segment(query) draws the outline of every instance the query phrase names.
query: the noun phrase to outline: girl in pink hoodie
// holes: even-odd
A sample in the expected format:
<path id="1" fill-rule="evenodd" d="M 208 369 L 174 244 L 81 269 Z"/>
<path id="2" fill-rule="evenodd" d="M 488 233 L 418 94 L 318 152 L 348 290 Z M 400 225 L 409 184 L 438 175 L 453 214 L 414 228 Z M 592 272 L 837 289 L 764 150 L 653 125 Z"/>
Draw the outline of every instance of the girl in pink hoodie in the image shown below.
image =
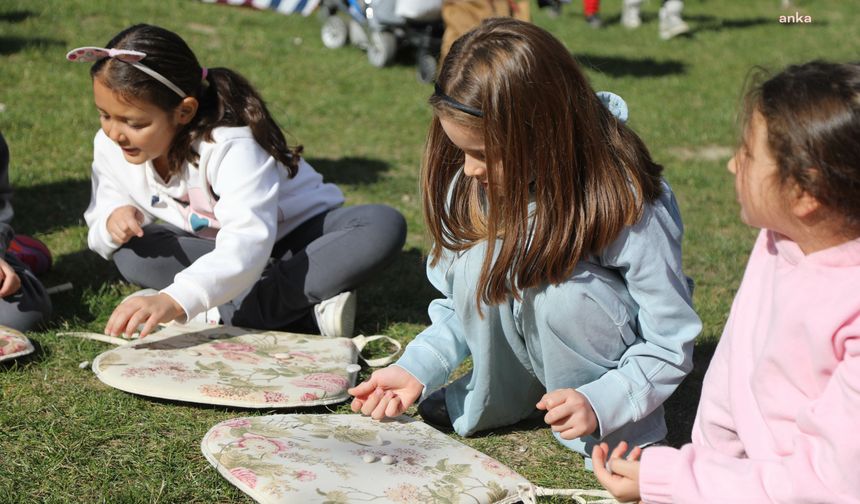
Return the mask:
<path id="1" fill-rule="evenodd" d="M 744 142 L 730 162 L 743 222 L 761 229 L 721 339 L 708 369 L 690 443 L 679 449 L 669 447 L 635 448 L 624 458 L 627 447 L 623 442 L 610 453 L 606 444 L 593 449 L 594 470 L 601 483 L 620 500 L 653 503 L 754 502 L 860 503 L 860 290 L 860 64 L 835 64 L 818 61 L 791 67 L 754 88 L 746 95 Z"/>

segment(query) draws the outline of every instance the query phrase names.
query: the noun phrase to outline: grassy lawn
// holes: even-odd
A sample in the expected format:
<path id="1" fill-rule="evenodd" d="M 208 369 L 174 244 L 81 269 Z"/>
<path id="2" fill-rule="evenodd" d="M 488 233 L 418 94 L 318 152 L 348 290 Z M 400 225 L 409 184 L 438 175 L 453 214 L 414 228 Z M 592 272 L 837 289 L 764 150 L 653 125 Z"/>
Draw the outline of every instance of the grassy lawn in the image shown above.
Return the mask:
<path id="1" fill-rule="evenodd" d="M 1 0 L 0 11 L 0 126 L 12 150 L 11 177 L 16 191 L 14 228 L 44 240 L 55 254 L 55 268 L 42 279 L 49 286 L 72 281 L 75 289 L 53 296 L 56 314 L 44 332 L 30 334 L 38 347 L 35 355 L 0 365 L 0 502 L 247 502 L 251 501 L 219 476 L 200 454 L 199 441 L 211 425 L 234 416 L 272 413 L 158 402 L 111 389 L 77 365 L 110 348 L 102 343 L 57 337 L 64 330 L 101 330 L 115 304 L 136 288 L 121 281 L 113 265 L 88 251 L 82 214 L 89 199 L 92 140 L 98 124 L 86 65 L 65 63 L 64 53 L 75 46 L 103 45 L 119 30 L 138 21 L 161 25 L 183 35 L 206 67 L 225 66 L 241 72 L 258 87 L 293 142 L 303 144 L 308 161 L 345 191 L 349 204 L 382 202 L 399 209 L 407 218 L 410 232 L 402 254 L 383 276 L 361 290 L 357 329 L 365 334 L 383 333 L 408 341 L 427 324 L 426 306 L 435 294 L 424 277 L 423 256 L 427 249 L 419 205 L 417 177 L 424 137 L 430 114 L 426 101 L 432 87 L 417 82 L 411 54 L 403 54 L 394 66 L 375 70 L 358 48 L 325 49 L 319 39 L 320 20 L 184 0 Z M 595 88 L 614 91 L 629 101 L 632 125 L 646 141 L 678 196 L 686 223 L 685 267 L 697 284 L 694 300 L 705 325 L 697 346 L 696 369 L 667 404 L 671 444 L 688 441 L 702 377 L 728 313 L 755 231 L 740 223 L 726 164 L 735 141 L 734 118 L 744 77 L 756 64 L 774 68 L 815 58 L 848 60 L 860 57 L 860 3 L 843 0 L 795 0 L 798 10 L 813 17 L 812 24 L 780 25 L 779 0 L 688 0 L 685 15 L 694 30 L 691 36 L 666 42 L 657 39 L 657 0 L 646 3 L 643 27 L 631 32 L 618 25 L 620 1 L 604 1 L 605 30 L 593 31 L 582 21 L 579 1 L 574 0 L 557 19 L 536 11 L 534 21 L 562 39 L 587 70 Z M 559 447 L 545 427 L 523 425 L 463 441 L 501 460 L 536 484 L 552 487 L 597 487 L 596 480 L 583 468 L 581 458 Z"/>

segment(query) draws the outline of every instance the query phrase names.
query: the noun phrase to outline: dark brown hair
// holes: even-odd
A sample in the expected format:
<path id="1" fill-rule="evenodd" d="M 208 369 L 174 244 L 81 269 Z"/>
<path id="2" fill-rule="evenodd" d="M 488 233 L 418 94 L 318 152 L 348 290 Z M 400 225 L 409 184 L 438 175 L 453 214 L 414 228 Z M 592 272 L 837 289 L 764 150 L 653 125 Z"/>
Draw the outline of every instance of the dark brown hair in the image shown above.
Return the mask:
<path id="1" fill-rule="evenodd" d="M 609 112 L 596 95 L 572 56 L 555 37 L 533 24 L 502 18 L 489 20 L 456 41 L 444 61 L 437 82 L 441 91 L 462 104 L 483 111 L 483 118 L 467 114 L 436 95 L 430 100 L 435 113 L 430 127 L 421 176 L 425 221 L 433 242 L 432 263 L 439 261 L 443 250 L 462 251 L 485 239 L 488 243 L 478 286 L 477 301 L 498 304 L 524 289 L 547 283 L 559 284 L 569 278 L 578 262 L 610 245 L 625 226 L 635 223 L 642 215 L 643 206 L 659 197 L 661 166 L 653 162 L 642 140 Z M 440 125 L 440 117 L 475 131 L 484 138 L 488 179 L 492 181 L 486 191 L 475 181 L 461 174 L 465 154 L 448 139 Z M 534 215 L 528 214 L 530 201 L 534 202 Z"/>
<path id="2" fill-rule="evenodd" d="M 289 148 L 280 128 L 272 117 L 261 97 L 247 80 L 237 73 L 225 68 L 210 68 L 204 81 L 202 68 L 193 52 L 180 36 L 170 31 L 153 25 L 139 24 L 125 29 L 113 38 L 105 47 L 145 52 L 146 57 L 140 62 L 159 73 L 181 89 L 188 95 L 198 99 L 199 107 L 193 120 L 178 131 L 171 144 L 167 157 L 169 173 L 176 174 L 184 162 L 197 163 L 200 154 L 194 150 L 193 143 L 200 138 L 212 142 L 212 129 L 222 126 L 249 126 L 257 142 L 271 155 L 286 167 L 291 177 L 297 172 L 302 147 Z M 115 58 L 104 58 L 94 63 L 90 71 L 92 78 L 99 79 L 105 86 L 127 99 L 145 100 L 170 113 L 183 99 L 162 83 L 129 64 Z"/>
<path id="3" fill-rule="evenodd" d="M 759 69 L 753 75 L 745 96 L 741 117 L 741 131 L 745 137 L 754 113 L 759 112 L 766 122 L 768 147 L 776 161 L 781 184 L 792 182 L 812 196 L 826 208 L 843 217 L 848 228 L 860 231 L 860 63 L 841 64 L 822 61 L 813 61 L 799 65 L 793 65 L 768 79 L 766 70 Z"/>

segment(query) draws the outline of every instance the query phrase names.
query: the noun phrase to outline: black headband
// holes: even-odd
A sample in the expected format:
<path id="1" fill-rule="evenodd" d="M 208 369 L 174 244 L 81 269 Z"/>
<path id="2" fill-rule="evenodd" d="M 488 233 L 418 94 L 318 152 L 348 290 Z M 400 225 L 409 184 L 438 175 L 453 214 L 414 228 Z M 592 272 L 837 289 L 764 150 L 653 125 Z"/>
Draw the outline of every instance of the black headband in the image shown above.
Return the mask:
<path id="1" fill-rule="evenodd" d="M 458 110 L 473 116 L 480 118 L 484 118 L 484 114 L 481 110 L 466 105 L 452 98 L 444 93 L 438 83 L 434 83 L 435 89 L 434 96 L 438 97 L 449 105 Z"/>

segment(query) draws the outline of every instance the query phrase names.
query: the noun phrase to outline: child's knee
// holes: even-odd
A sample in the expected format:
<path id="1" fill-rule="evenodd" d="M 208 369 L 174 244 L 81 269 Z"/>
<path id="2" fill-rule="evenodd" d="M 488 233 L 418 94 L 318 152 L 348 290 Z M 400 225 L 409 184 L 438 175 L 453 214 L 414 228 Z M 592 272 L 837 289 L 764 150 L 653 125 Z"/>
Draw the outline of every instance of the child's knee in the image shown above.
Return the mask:
<path id="1" fill-rule="evenodd" d="M 388 251 L 388 255 L 392 255 L 400 250 L 405 242 L 407 229 L 406 221 L 403 215 L 397 210 L 391 207 L 384 205 L 371 205 L 373 213 L 373 219 L 377 223 L 381 231 L 379 239 L 385 245 L 384 248 Z"/>
<path id="2" fill-rule="evenodd" d="M 635 309 L 623 284 L 615 285 L 591 274 L 585 274 L 557 286 L 549 286 L 539 295 L 535 297 L 535 316 L 538 324 L 545 324 L 550 331 L 541 331 L 541 335 L 557 337 L 565 346 L 595 362 L 607 360 L 612 361 L 620 357 L 626 349 L 636 341 L 637 335 L 635 329 Z"/>

